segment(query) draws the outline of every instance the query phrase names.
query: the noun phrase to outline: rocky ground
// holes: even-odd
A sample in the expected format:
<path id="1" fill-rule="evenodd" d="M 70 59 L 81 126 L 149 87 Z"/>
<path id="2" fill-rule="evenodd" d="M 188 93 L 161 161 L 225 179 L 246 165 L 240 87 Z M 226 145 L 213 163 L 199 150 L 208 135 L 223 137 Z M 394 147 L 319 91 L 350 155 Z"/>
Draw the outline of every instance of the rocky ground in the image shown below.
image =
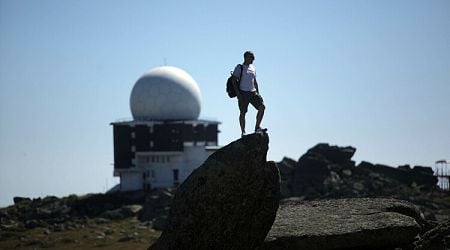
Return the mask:
<path id="1" fill-rule="evenodd" d="M 118 249 L 145 249 L 159 237 L 161 232 L 153 229 L 147 223 L 143 223 L 133 218 L 125 218 L 127 219 L 105 221 L 96 219 L 88 219 L 82 222 L 78 222 L 75 226 L 70 226 L 71 222 L 63 228 L 58 225 L 56 231 L 54 226 L 44 227 L 38 227 L 31 229 L 25 228 L 21 226 L 6 228 L 2 229 L 0 233 L 0 249 Z"/>
<path id="2" fill-rule="evenodd" d="M 310 149 L 296 161 L 288 158 L 276 163 L 266 161 L 268 135 L 251 135 L 236 141 L 220 150 L 206 161 L 178 190 L 164 189 L 140 192 L 93 194 L 83 196 L 49 197 L 34 199 L 16 197 L 12 206 L 0 209 L 0 249 L 146 249 L 154 244 L 154 249 L 191 249 L 195 244 L 197 249 L 216 248 L 225 249 L 354 249 L 419 250 L 450 249 L 450 194 L 438 189 L 431 168 L 420 166 L 406 166 L 393 167 L 365 162 L 357 164 L 351 158 L 357 149 L 350 147 L 342 147 L 319 144 Z M 188 246 L 181 247 L 169 243 L 189 239 Z M 177 240 L 179 234 L 187 236 Z M 246 242 L 248 236 L 254 240 Z"/>
<path id="3" fill-rule="evenodd" d="M 42 199 L 14 198 L 15 205 L 0 209 L 0 249 L 97 249 L 101 248 L 108 249 L 145 249 L 160 236 L 162 227 L 164 229 L 168 211 L 173 195 L 173 190 L 167 189 L 165 190 L 155 190 L 150 193 L 137 192 L 106 194 L 92 194 L 78 197 L 74 195 L 62 198 L 52 197 L 46 197 Z M 145 207 L 146 202 L 153 204 Z"/>

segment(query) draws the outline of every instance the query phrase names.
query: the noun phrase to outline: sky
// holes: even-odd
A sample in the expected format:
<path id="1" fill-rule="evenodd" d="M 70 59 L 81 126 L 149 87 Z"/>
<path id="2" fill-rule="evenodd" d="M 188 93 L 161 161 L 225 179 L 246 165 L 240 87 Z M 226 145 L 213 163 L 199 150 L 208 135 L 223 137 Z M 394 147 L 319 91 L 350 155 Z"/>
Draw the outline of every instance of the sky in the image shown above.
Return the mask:
<path id="1" fill-rule="evenodd" d="M 342 146 L 354 146 L 357 150 L 352 160 L 396 166 L 403 164 L 433 166 L 436 160 L 450 158 L 450 0 L 402 0 L 256 1 L 181 1 L 39 0 L 0 0 L 0 207 L 12 204 L 14 196 L 36 197 L 103 192 L 120 182 L 113 175 L 113 142 L 111 122 L 124 118 L 131 119 L 129 97 L 135 82 L 143 73 L 158 66 L 169 65 L 183 69 L 197 81 L 202 93 L 202 110 L 199 118 L 220 120 L 219 145 L 225 145 L 240 137 L 237 102 L 226 95 L 225 86 L 230 70 L 243 61 L 243 51 L 253 50 L 260 92 L 264 99 L 266 110 L 263 126 L 268 128 L 270 139 L 268 160 L 279 161 L 285 156 L 296 160 L 310 148 L 321 142 Z M 250 108 L 247 117 L 248 128 L 253 128 L 256 112 Z"/>

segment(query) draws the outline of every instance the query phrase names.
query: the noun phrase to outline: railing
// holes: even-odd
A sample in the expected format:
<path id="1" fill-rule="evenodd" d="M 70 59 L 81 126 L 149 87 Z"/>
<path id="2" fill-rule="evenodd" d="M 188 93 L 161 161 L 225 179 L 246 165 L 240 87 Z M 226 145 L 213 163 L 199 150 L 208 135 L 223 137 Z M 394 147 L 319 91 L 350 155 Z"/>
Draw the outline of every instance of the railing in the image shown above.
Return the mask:
<path id="1" fill-rule="evenodd" d="M 450 191 L 450 171 L 449 167 L 450 161 L 448 160 L 440 160 L 435 162 L 435 172 L 434 170 L 435 175 L 438 179 L 438 185 L 441 189 L 446 191 Z"/>

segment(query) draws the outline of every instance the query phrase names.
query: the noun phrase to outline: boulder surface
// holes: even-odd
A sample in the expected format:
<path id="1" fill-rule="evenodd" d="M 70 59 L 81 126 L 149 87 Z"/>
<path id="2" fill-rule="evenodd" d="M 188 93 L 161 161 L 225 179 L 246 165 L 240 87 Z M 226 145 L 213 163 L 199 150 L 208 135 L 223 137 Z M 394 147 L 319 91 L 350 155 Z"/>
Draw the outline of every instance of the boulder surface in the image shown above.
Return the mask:
<path id="1" fill-rule="evenodd" d="M 279 172 L 274 162 L 267 162 L 266 157 L 268 149 L 269 138 L 267 134 L 251 134 L 229 144 L 213 154 L 182 183 L 178 189 L 172 204 L 166 229 L 156 243 L 149 248 L 153 250 L 168 249 L 254 249 L 260 246 L 263 242 L 274 221 L 279 204 L 280 192 Z"/>
<path id="2" fill-rule="evenodd" d="M 263 249 L 313 249 L 317 250 L 334 249 L 380 249 L 400 247 L 410 244 L 419 233 L 423 222 L 420 212 L 415 206 L 408 202 L 393 199 L 367 198 L 354 198 L 350 199 L 322 200 L 318 201 L 297 201 L 293 199 L 287 201 L 280 205 L 274 225 L 268 235 Z"/>

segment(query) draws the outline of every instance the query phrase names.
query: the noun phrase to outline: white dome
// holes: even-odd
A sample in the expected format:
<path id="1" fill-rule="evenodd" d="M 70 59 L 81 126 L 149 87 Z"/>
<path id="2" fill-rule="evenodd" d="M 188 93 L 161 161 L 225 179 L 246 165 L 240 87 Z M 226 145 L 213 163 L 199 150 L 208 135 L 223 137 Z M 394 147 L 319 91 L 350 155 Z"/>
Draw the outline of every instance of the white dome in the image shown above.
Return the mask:
<path id="1" fill-rule="evenodd" d="M 130 107 L 134 120 L 193 120 L 197 119 L 200 113 L 201 105 L 201 95 L 199 87 L 193 78 L 187 73 L 179 68 L 168 66 L 163 66 L 152 69 L 137 80 L 132 90 L 130 100 Z"/>

